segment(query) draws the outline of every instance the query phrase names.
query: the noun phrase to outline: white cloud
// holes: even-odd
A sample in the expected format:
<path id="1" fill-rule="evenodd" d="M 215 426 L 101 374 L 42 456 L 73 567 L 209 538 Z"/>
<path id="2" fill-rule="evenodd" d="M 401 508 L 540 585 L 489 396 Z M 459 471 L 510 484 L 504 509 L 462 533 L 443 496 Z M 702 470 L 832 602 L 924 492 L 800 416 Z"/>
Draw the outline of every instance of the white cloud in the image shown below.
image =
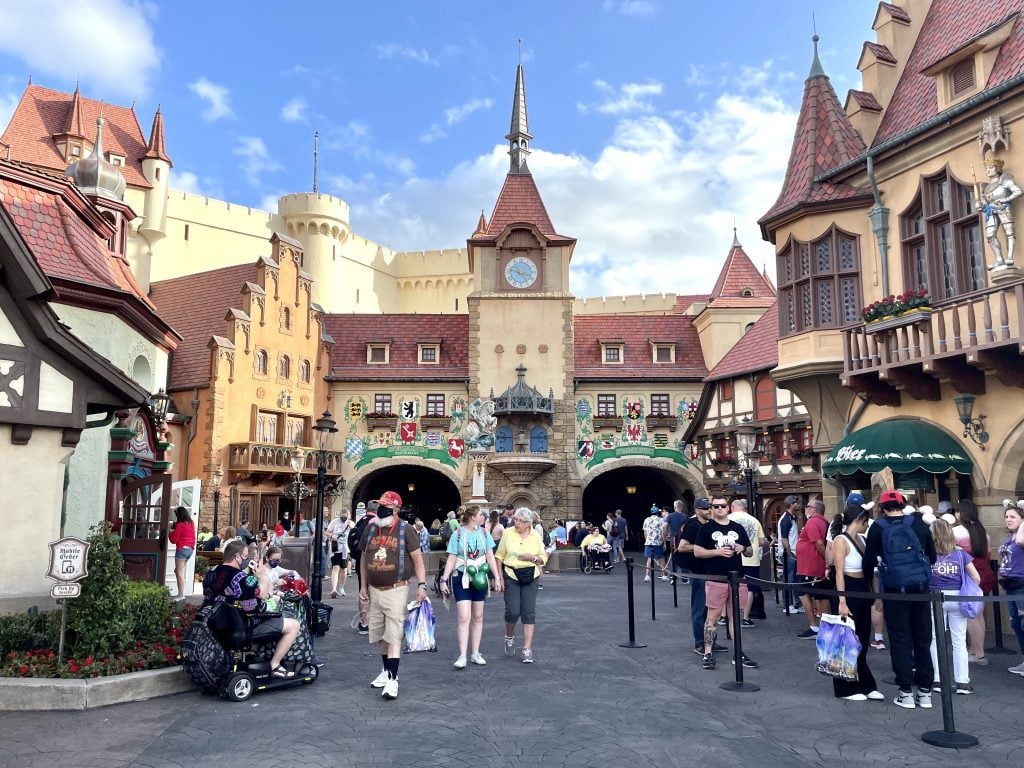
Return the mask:
<path id="1" fill-rule="evenodd" d="M 172 175 L 170 184 L 173 190 L 219 199 L 224 199 L 225 195 L 222 185 L 219 179 L 209 176 L 201 177 L 192 171 L 181 171 L 175 170 Z"/>
<path id="2" fill-rule="evenodd" d="M 286 122 L 293 123 L 302 122 L 306 122 L 306 115 L 307 103 L 302 97 L 295 97 L 288 101 L 282 108 L 280 114 L 280 118 Z"/>
<path id="3" fill-rule="evenodd" d="M 281 170 L 282 166 L 270 156 L 265 143 L 261 137 L 240 137 L 236 148 L 232 150 L 232 154 L 243 159 L 240 167 L 250 184 L 258 187 L 261 183 L 262 174 Z"/>
<path id="4" fill-rule="evenodd" d="M 19 95 L 13 92 L 0 92 L 0 134 L 6 128 L 17 106 L 20 99 Z M 6 153 L 6 147 L 0 148 Z"/>
<path id="5" fill-rule="evenodd" d="M 383 59 L 393 59 L 398 58 L 405 59 L 419 63 L 434 66 L 438 66 L 440 62 L 437 58 L 432 57 L 425 49 L 417 48 L 412 46 L 393 43 L 376 45 L 378 58 Z"/>
<path id="6" fill-rule="evenodd" d="M 662 83 L 655 81 L 644 83 L 625 83 L 617 88 L 603 80 L 594 80 L 593 86 L 602 94 L 602 101 L 596 104 L 577 104 L 577 109 L 582 112 L 587 112 L 593 109 L 600 113 L 616 115 L 628 113 L 649 113 L 654 111 L 654 107 L 650 101 L 650 97 L 661 95 L 663 91 Z"/>
<path id="7" fill-rule="evenodd" d="M 605 0 L 603 7 L 605 12 L 616 12 L 626 16 L 637 17 L 647 17 L 653 15 L 656 9 L 653 3 L 648 0 Z"/>
<path id="8" fill-rule="evenodd" d="M 450 126 L 458 123 L 474 112 L 483 109 L 490 109 L 493 105 L 493 99 L 489 98 L 481 99 L 477 98 L 460 105 L 446 109 L 444 113 L 445 115 L 446 124 Z"/>
<path id="9" fill-rule="evenodd" d="M 438 124 L 434 123 L 419 136 L 418 140 L 422 143 L 431 143 L 446 137 L 446 133 Z"/>
<path id="10" fill-rule="evenodd" d="M 580 296 L 617 295 L 642 292 L 708 292 L 732 242 L 734 217 L 746 252 L 759 267 L 765 263 L 774 275 L 774 258 L 771 246 L 762 242 L 756 222 L 777 197 L 787 162 L 796 112 L 779 98 L 772 85 L 747 92 L 734 85 L 715 100 L 671 119 L 655 114 L 618 114 L 613 134 L 601 151 L 588 156 L 550 152 L 534 143 L 529 165 L 557 231 L 579 239 L 571 268 L 573 294 Z M 378 179 L 332 178 L 329 183 L 352 204 L 352 224 L 361 233 L 397 249 L 462 247 L 474 228 L 481 207 L 489 217 L 509 164 L 505 145 L 497 145 L 491 152 L 458 164 L 442 179 L 409 178 L 402 184 L 384 187 Z"/>
<path id="11" fill-rule="evenodd" d="M 235 116 L 228 103 L 229 88 L 212 82 L 204 76 L 189 85 L 190 90 L 207 103 L 207 108 L 200 114 L 205 121 L 215 121 L 222 118 Z"/>
<path id="12" fill-rule="evenodd" d="M 0 0 L 0 51 L 18 57 L 32 73 L 57 77 L 67 81 L 80 80 L 84 89 L 94 93 L 104 93 L 129 98 L 148 94 L 152 77 L 160 65 L 161 54 L 154 41 L 152 22 L 155 6 L 124 0 L 32 0 Z M 97 49 L 97 41 L 102 41 L 102 49 Z"/>

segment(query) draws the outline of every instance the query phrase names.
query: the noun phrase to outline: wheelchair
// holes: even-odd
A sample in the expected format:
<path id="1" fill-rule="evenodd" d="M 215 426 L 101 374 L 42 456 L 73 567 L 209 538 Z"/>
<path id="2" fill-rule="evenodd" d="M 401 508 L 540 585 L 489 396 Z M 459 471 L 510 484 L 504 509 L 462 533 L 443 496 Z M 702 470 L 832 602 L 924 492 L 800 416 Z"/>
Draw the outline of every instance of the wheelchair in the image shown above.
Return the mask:
<path id="1" fill-rule="evenodd" d="M 614 564 L 611 560 L 612 548 L 610 545 L 597 545 L 588 547 L 586 551 L 580 553 L 580 567 L 582 572 L 586 574 L 600 571 L 606 573 L 611 573 L 614 568 Z"/>

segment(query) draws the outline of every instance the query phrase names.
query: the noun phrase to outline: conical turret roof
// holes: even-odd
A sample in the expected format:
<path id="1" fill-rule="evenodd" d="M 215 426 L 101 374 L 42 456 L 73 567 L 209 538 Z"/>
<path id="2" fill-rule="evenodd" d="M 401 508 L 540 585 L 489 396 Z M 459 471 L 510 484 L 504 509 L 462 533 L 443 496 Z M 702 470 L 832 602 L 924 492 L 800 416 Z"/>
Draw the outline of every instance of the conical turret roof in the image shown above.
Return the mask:
<path id="1" fill-rule="evenodd" d="M 728 255 L 710 295 L 708 304 L 708 308 L 737 307 L 767 307 L 776 301 L 776 291 L 769 278 L 757 268 L 741 246 L 734 227 L 734 239 Z"/>
<path id="2" fill-rule="evenodd" d="M 166 152 L 165 145 L 163 120 L 161 108 L 158 106 L 154 116 L 151 132 L 144 159 L 158 159 L 167 162 L 169 166 L 174 166 Z"/>

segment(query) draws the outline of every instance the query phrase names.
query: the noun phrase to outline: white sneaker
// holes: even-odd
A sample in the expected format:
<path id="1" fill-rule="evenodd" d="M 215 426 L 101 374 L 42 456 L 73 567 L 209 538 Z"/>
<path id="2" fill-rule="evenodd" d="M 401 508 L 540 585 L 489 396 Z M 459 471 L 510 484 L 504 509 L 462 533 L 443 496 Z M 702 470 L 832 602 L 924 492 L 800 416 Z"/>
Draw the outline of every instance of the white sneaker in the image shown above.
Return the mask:
<path id="1" fill-rule="evenodd" d="M 387 671 L 383 668 L 378 675 L 370 684 L 370 688 L 383 688 L 389 679 Z"/>
<path id="2" fill-rule="evenodd" d="M 1014 674 L 1020 675 L 1024 676 L 1024 662 L 1013 667 L 1008 668 L 1008 671 Z"/>
<path id="3" fill-rule="evenodd" d="M 455 669 L 464 669 L 467 665 L 467 661 L 466 656 L 460 655 L 455 661 L 453 665 Z"/>
<path id="4" fill-rule="evenodd" d="M 531 649 L 523 649 L 521 653 L 522 653 L 522 663 L 526 664 L 530 664 L 534 663 L 533 653 Z"/>
<path id="5" fill-rule="evenodd" d="M 911 709 L 915 708 L 915 697 L 913 693 L 900 690 L 897 694 L 893 701 L 894 705 L 904 708 Z"/>
<path id="6" fill-rule="evenodd" d="M 649 582 L 651 581 L 651 577 L 649 574 L 645 574 L 644 578 L 644 582 Z"/>
<path id="7" fill-rule="evenodd" d="M 382 698 L 392 700 L 398 697 L 398 679 L 388 679 L 383 687 L 382 694 Z"/>
<path id="8" fill-rule="evenodd" d="M 919 688 L 915 695 L 915 703 L 917 707 L 928 709 L 932 708 L 932 702 L 931 698 L 932 694 L 930 689 L 926 691 Z"/>
<path id="9" fill-rule="evenodd" d="M 868 700 L 877 701 L 881 701 L 885 699 L 884 694 L 877 690 L 875 690 L 870 692 L 866 695 Z"/>
<path id="10" fill-rule="evenodd" d="M 851 701 L 867 701 L 868 697 L 864 694 L 860 693 L 858 693 L 842 697 L 844 700 Z"/>
<path id="11" fill-rule="evenodd" d="M 666 582 L 670 581 L 670 577 L 666 575 L 662 574 L 664 575 L 659 576 L 658 579 Z"/>
<path id="12" fill-rule="evenodd" d="M 512 656 L 515 654 L 515 638 L 513 635 L 512 637 L 506 636 L 504 639 L 504 651 L 505 655 Z"/>
<path id="13" fill-rule="evenodd" d="M 339 590 L 338 593 L 341 596 L 347 596 L 347 594 L 344 588 L 343 588 Z"/>

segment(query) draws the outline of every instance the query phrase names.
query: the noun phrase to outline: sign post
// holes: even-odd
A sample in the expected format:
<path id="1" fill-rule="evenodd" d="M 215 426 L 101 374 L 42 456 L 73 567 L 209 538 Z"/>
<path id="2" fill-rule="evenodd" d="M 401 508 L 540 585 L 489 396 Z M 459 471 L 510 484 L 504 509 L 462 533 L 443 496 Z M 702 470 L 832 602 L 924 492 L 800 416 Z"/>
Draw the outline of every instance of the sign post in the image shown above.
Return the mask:
<path id="1" fill-rule="evenodd" d="M 90 543 L 75 537 L 66 537 L 49 544 L 50 560 L 47 577 L 57 582 L 51 588 L 51 596 L 59 600 L 61 604 L 61 622 L 58 655 L 58 665 L 62 664 L 64 648 L 67 612 L 67 599 L 80 597 L 82 587 L 78 582 L 88 575 L 87 559 Z"/>

